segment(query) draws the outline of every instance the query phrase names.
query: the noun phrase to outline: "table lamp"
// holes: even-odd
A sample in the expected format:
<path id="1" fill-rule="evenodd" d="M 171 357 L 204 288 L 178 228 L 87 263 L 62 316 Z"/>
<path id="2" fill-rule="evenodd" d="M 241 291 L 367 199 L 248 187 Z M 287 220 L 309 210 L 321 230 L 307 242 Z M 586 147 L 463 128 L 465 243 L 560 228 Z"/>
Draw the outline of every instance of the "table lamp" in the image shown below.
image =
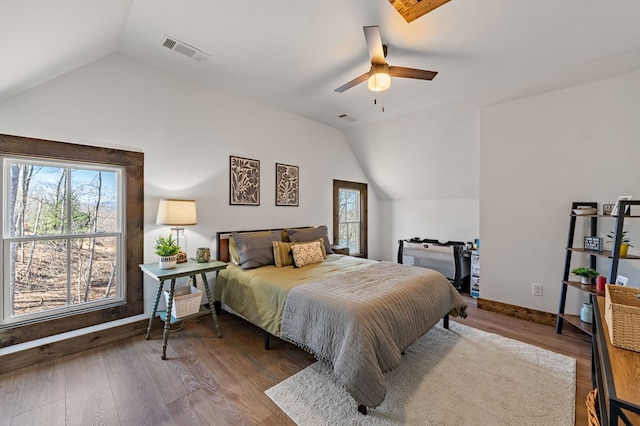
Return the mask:
<path id="1" fill-rule="evenodd" d="M 186 262 L 187 258 L 187 240 L 184 234 L 184 226 L 197 225 L 196 204 L 195 200 L 160 199 L 157 215 L 156 224 L 161 225 L 167 225 L 171 226 L 171 231 L 176 231 L 176 241 L 184 255 L 178 254 L 178 263 Z"/>

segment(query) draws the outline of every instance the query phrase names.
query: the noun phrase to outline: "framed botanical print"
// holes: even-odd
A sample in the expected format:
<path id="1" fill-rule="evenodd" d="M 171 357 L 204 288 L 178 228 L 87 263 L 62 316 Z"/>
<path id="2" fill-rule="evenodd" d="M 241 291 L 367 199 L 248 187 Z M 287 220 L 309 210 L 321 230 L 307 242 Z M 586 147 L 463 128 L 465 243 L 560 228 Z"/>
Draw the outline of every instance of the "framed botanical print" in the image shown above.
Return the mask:
<path id="1" fill-rule="evenodd" d="M 299 206 L 299 168 L 295 166 L 277 163 L 276 164 L 276 206 Z"/>
<path id="2" fill-rule="evenodd" d="M 230 156 L 230 205 L 245 205 L 260 206 L 260 164 L 259 160 L 248 159 L 234 156 Z"/>

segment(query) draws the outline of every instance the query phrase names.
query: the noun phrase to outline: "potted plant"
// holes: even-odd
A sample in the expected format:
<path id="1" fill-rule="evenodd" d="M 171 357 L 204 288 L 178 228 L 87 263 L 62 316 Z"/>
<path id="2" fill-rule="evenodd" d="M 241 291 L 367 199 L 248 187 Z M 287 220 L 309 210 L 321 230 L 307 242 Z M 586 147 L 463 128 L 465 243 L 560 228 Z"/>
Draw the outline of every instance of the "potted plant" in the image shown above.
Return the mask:
<path id="1" fill-rule="evenodd" d="M 593 279 L 600 275 L 598 271 L 594 269 L 585 267 L 580 267 L 572 270 L 572 273 L 581 277 L 581 284 L 593 284 Z"/>
<path id="2" fill-rule="evenodd" d="M 626 235 L 627 231 L 623 230 L 621 233 L 621 238 L 619 254 L 620 257 L 626 257 L 628 253 L 628 249 L 629 247 L 633 247 L 634 246 L 630 244 L 630 241 Z M 611 242 L 613 244 L 615 240 L 613 231 L 612 231 L 607 234 L 608 242 Z"/>
<path id="3" fill-rule="evenodd" d="M 161 236 L 156 239 L 155 251 L 158 256 L 160 256 L 159 267 L 162 269 L 171 269 L 176 267 L 177 261 L 177 255 L 180 250 L 180 248 L 175 240 L 173 239 L 171 234 L 168 235 L 170 236 L 166 237 Z"/>

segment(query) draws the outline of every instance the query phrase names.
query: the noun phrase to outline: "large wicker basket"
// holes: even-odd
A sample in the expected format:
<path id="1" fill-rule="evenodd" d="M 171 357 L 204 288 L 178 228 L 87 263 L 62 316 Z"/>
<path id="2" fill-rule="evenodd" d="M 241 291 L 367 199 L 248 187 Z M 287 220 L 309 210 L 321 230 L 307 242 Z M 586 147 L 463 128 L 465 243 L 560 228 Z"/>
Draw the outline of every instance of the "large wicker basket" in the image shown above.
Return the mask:
<path id="1" fill-rule="evenodd" d="M 588 420 L 588 426 L 600 426 L 598 415 L 597 402 L 597 392 L 598 392 L 597 388 L 590 391 L 587 396 L 586 400 L 586 404 Z"/>
<path id="2" fill-rule="evenodd" d="M 640 352 L 640 289 L 636 288 L 607 284 L 605 294 L 605 320 L 608 326 L 611 343 L 614 346 L 638 352 Z"/>

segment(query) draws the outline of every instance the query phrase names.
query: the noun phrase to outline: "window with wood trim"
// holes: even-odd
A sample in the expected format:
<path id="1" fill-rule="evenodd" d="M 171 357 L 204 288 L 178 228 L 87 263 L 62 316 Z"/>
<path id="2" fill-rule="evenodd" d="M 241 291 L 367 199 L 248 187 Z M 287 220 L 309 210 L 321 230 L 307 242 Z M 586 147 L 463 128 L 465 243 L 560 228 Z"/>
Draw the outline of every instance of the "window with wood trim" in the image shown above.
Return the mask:
<path id="1" fill-rule="evenodd" d="M 1 177 L 3 205 L 0 228 L 2 239 L 0 262 L 2 269 L 2 291 L 0 295 L 0 347 L 28 341 L 138 314 L 143 313 L 142 278 L 137 264 L 142 263 L 143 233 L 143 154 L 139 153 L 19 137 L 0 135 L 0 155 L 3 166 Z"/>
<path id="2" fill-rule="evenodd" d="M 367 216 L 368 210 L 367 205 L 367 184 L 340 180 L 333 180 L 333 238 L 334 244 L 349 247 L 350 255 L 365 258 L 368 256 L 367 240 Z"/>

